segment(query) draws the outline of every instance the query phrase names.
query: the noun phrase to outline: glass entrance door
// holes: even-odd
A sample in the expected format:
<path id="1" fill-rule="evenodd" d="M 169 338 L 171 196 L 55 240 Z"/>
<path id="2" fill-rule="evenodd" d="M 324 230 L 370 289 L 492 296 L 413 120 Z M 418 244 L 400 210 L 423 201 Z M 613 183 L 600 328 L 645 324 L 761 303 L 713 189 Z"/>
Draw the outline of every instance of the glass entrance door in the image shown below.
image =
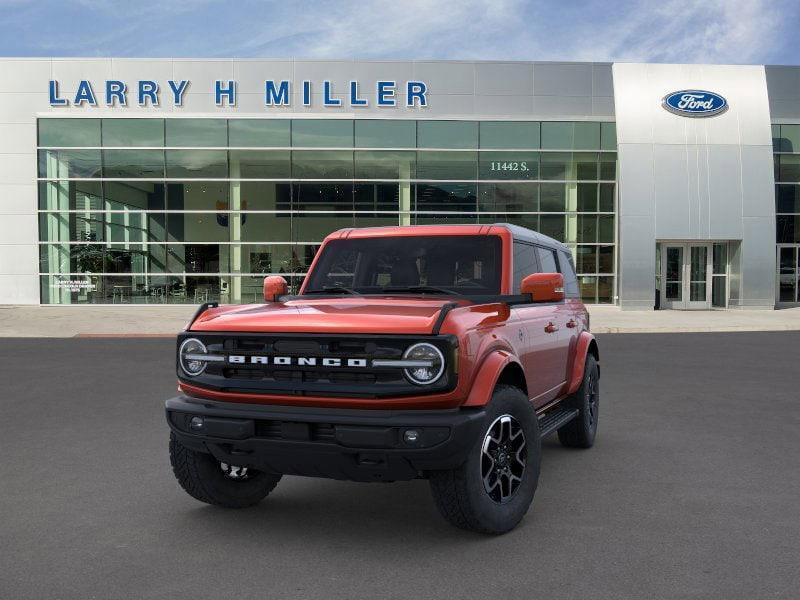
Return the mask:
<path id="1" fill-rule="evenodd" d="M 664 270 L 664 274 L 662 280 L 664 283 L 664 297 L 662 303 L 662 307 L 668 309 L 679 308 L 683 308 L 684 298 L 684 245 L 665 245 L 662 251 L 663 255 L 662 262 Z"/>
<path id="2" fill-rule="evenodd" d="M 778 268 L 776 297 L 779 304 L 795 304 L 800 302 L 800 263 L 798 262 L 800 250 L 800 246 L 794 245 L 778 245 L 777 267 Z"/>
<path id="3" fill-rule="evenodd" d="M 662 273 L 663 291 L 662 308 L 669 309 L 711 309 L 711 279 L 712 275 L 711 252 L 711 244 L 703 243 L 662 243 Z"/>

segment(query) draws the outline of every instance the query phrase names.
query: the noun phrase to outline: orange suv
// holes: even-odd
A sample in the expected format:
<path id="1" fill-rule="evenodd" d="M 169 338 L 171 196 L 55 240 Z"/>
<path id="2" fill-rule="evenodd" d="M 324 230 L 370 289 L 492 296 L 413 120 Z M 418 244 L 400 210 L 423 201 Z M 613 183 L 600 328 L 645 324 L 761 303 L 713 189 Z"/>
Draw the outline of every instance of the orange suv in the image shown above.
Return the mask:
<path id="1" fill-rule="evenodd" d="M 226 507 L 246 507 L 257 503 L 273 490 L 283 474 L 363 481 L 429 480 L 436 504 L 444 517 L 458 527 L 489 533 L 503 533 L 516 526 L 528 510 L 538 484 L 542 437 L 555 432 L 565 446 L 588 448 L 594 443 L 598 423 L 599 371 L 597 342 L 589 332 L 589 316 L 581 300 L 569 248 L 553 239 L 511 224 L 390 227 L 340 230 L 326 237 L 297 295 L 289 295 L 285 279 L 274 276 L 264 278 L 264 304 L 233 306 L 203 305 L 177 339 L 177 371 L 181 395 L 166 401 L 172 469 L 183 488 L 197 500 Z"/>

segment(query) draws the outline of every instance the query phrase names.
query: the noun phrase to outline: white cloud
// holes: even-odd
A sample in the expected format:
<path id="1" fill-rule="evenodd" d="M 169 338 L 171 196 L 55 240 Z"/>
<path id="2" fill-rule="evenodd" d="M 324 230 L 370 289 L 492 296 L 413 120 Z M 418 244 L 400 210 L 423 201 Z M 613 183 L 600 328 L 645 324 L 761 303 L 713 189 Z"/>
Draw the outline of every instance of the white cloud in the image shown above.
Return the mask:
<path id="1" fill-rule="evenodd" d="M 618 20 L 608 24 L 594 36 L 589 37 L 600 43 L 582 43 L 576 49 L 576 57 L 586 59 L 599 53 L 615 60 L 631 61 L 738 63 L 758 62 L 770 54 L 780 36 L 783 19 L 789 20 L 797 8 L 784 3 L 766 0 L 706 0 L 702 2 L 687 0 L 667 0 L 654 4 L 640 5 Z M 591 29 L 583 26 L 584 33 L 591 34 Z"/>
<path id="2" fill-rule="evenodd" d="M 523 8 L 522 0 L 495 0 L 491 2 L 476 0 L 453 0 L 432 2 L 423 0 L 388 1 L 383 0 L 376 2 L 322 2 L 301 6 L 294 4 L 290 10 L 280 10 L 269 23 L 257 22 L 246 28 L 245 33 L 249 40 L 236 48 L 236 53 L 257 54 L 268 51 L 307 57 L 381 57 L 414 58 L 464 55 L 475 51 L 482 41 L 503 36 L 505 28 L 513 24 L 514 14 Z"/>
<path id="3" fill-rule="evenodd" d="M 39 55 L 278 57 L 404 59 L 438 58 L 449 59 L 561 60 L 741 63 L 800 63 L 800 47 L 793 41 L 795 25 L 800 21 L 800 4 L 795 0 L 557 0 L 320 0 L 288 2 L 273 0 L 239 0 L 235 3 L 206 0 L 140 0 L 134 4 L 108 0 L 82 0 L 55 7 L 24 0 L 0 0 L 0 6 L 15 6 L 0 25 L 0 54 L 26 53 Z"/>

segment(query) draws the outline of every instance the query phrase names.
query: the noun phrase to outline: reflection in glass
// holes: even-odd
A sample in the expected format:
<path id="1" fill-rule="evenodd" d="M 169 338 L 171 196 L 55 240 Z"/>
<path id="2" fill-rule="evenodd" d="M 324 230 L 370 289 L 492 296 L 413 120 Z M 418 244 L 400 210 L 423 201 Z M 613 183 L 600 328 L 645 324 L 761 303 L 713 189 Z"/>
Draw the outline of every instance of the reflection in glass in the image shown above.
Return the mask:
<path id="1" fill-rule="evenodd" d="M 574 124 L 571 122 L 543 122 L 541 125 L 541 148 L 557 150 L 569 150 L 573 148 L 574 136 Z"/>
<path id="2" fill-rule="evenodd" d="M 543 212 L 564 212 L 566 209 L 566 186 L 561 183 L 543 183 L 539 185 L 540 191 L 540 210 Z"/>
<path id="3" fill-rule="evenodd" d="M 241 228 L 241 240 L 247 242 L 286 242 L 291 241 L 291 230 L 292 212 L 276 212 L 274 213 L 245 213 L 240 216 Z M 231 236 L 232 240 L 236 236 Z"/>
<path id="4" fill-rule="evenodd" d="M 353 212 L 353 185 L 340 183 L 299 183 L 294 185 L 294 195 L 292 207 L 293 211 L 325 211 L 333 213 L 344 211 Z"/>
<path id="5" fill-rule="evenodd" d="M 583 183 L 577 183 L 577 210 L 580 212 L 596 212 L 598 209 L 598 188 L 597 184 Z"/>
<path id="6" fill-rule="evenodd" d="M 614 246 L 599 246 L 598 249 L 599 253 L 598 268 L 599 273 L 614 273 Z"/>
<path id="7" fill-rule="evenodd" d="M 372 184 L 357 184 L 354 191 L 355 211 L 389 211 L 398 212 L 400 209 L 400 199 L 401 193 L 410 195 L 410 187 L 408 184 L 386 183 L 376 183 Z M 395 225 L 397 221 L 397 215 L 393 216 Z"/>
<path id="8" fill-rule="evenodd" d="M 105 196 L 105 209 L 110 210 L 139 210 L 157 211 L 164 210 L 166 185 L 162 183 L 142 181 L 112 182 L 107 181 L 102 183 Z M 158 215 L 158 213 L 151 213 L 151 215 Z"/>
<path id="9" fill-rule="evenodd" d="M 600 180 L 611 181 L 616 180 L 616 153 L 606 153 L 600 153 Z"/>
<path id="10" fill-rule="evenodd" d="M 600 212 L 614 212 L 614 192 L 615 184 L 611 183 L 599 183 L 599 208 Z"/>
<path id="11" fill-rule="evenodd" d="M 38 156 L 38 176 L 53 179 L 78 178 L 99 178 L 101 174 L 101 165 L 100 150 L 68 150 L 40 150 Z"/>
<path id="12" fill-rule="evenodd" d="M 480 147 L 495 149 L 538 149 L 540 145 L 540 122 L 519 122 L 485 121 L 480 123 Z"/>
<path id="13" fill-rule="evenodd" d="M 229 119 L 228 124 L 229 145 L 233 148 L 242 147 L 290 147 L 290 121 L 278 119 Z"/>
<path id="14" fill-rule="evenodd" d="M 231 150 L 229 154 L 230 168 L 230 178 L 235 179 L 289 179 L 291 175 L 291 169 L 290 150 Z"/>
<path id="15" fill-rule="evenodd" d="M 292 176 L 297 179 L 353 179 L 353 151 L 292 151 Z"/>
<path id="16" fill-rule="evenodd" d="M 598 227 L 597 221 L 598 217 L 595 215 L 578 215 L 578 234 L 577 241 L 581 243 L 597 243 Z"/>
<path id="17" fill-rule="evenodd" d="M 160 150 L 103 150 L 103 169 L 104 177 L 113 178 L 148 178 L 155 179 L 164 177 L 164 152 Z"/>
<path id="18" fill-rule="evenodd" d="M 589 303 L 597 303 L 597 290 L 598 278 L 594 276 L 581 275 L 578 279 L 581 297 L 584 302 Z"/>
<path id="19" fill-rule="evenodd" d="M 166 147 L 223 147 L 228 145 L 227 128 L 227 121 L 223 119 L 176 119 L 165 119 L 166 141 Z"/>
<path id="20" fill-rule="evenodd" d="M 101 183 L 97 181 L 49 181 L 39 183 L 39 208 L 43 210 L 99 210 L 103 208 Z"/>
<path id="21" fill-rule="evenodd" d="M 478 123 L 471 121 L 417 121 L 418 148 L 426 148 L 474 149 L 478 147 Z"/>
<path id="22" fill-rule="evenodd" d="M 611 122 L 603 122 L 601 125 L 601 150 L 617 151 L 617 140 L 615 123 Z"/>
<path id="23" fill-rule="evenodd" d="M 293 147 L 319 147 L 336 148 L 340 147 L 353 148 L 353 121 L 341 119 L 294 119 L 292 123 L 291 137 Z"/>
<path id="24" fill-rule="evenodd" d="M 43 118 L 38 120 L 38 145 L 45 147 L 100 147 L 100 119 L 71 118 L 67 119 L 55 118 Z"/>
<path id="25" fill-rule="evenodd" d="M 569 153 L 557 153 L 549 152 L 541 154 L 541 179 L 548 180 L 560 180 L 575 179 L 572 161 L 572 155 Z"/>
<path id="26" fill-rule="evenodd" d="M 416 184 L 416 211 L 444 211 L 475 212 L 477 208 L 477 192 L 475 184 L 463 183 L 452 184 Z"/>
<path id="27" fill-rule="evenodd" d="M 479 185 L 479 207 L 479 211 L 518 212 L 537 212 L 539 208 L 539 183 L 483 183 Z"/>
<path id="28" fill-rule="evenodd" d="M 165 139 L 164 126 L 164 119 L 112 118 L 102 120 L 102 145 L 106 147 L 163 147 Z"/>
<path id="29" fill-rule="evenodd" d="M 355 151 L 355 179 L 413 179 L 415 175 L 416 152 L 399 151 Z"/>
<path id="30" fill-rule="evenodd" d="M 560 215 L 542 214 L 540 217 L 540 227 L 539 232 L 562 242 L 566 240 L 566 215 Z"/>
<path id="31" fill-rule="evenodd" d="M 576 265 L 578 273 L 584 273 L 593 274 L 598 272 L 597 263 L 597 246 L 587 246 L 579 245 L 577 248 L 577 258 Z"/>
<path id="32" fill-rule="evenodd" d="M 598 154 L 592 153 L 576 153 L 572 156 L 575 163 L 576 180 L 588 180 L 593 181 L 598 179 Z"/>
<path id="33" fill-rule="evenodd" d="M 417 155 L 417 178 L 424 180 L 475 180 L 477 176 L 478 157 L 476 152 L 450 152 L 420 151 Z"/>
<path id="34" fill-rule="evenodd" d="M 776 157 L 779 162 L 777 181 L 782 182 L 800 182 L 800 154 L 796 155 L 783 154 Z"/>
<path id="35" fill-rule="evenodd" d="M 166 150 L 166 170 L 168 178 L 228 178 L 227 152 L 223 150 Z"/>
<path id="36" fill-rule="evenodd" d="M 794 185 L 780 184 L 775 186 L 776 192 L 776 213 L 800 213 L 800 185 Z"/>
<path id="37" fill-rule="evenodd" d="M 411 120 L 356 119 L 355 124 L 355 146 L 359 148 L 416 148 L 416 122 Z"/>
<path id="38" fill-rule="evenodd" d="M 246 181 L 233 183 L 229 186 L 234 192 L 238 191 L 240 202 L 239 209 L 243 210 L 260 211 L 291 210 L 291 184 L 287 182 L 273 182 Z"/>
<path id="39" fill-rule="evenodd" d="M 776 215 L 776 243 L 800 243 L 800 215 Z"/>
<path id="40" fill-rule="evenodd" d="M 40 142 L 69 148 L 40 154 L 41 177 L 73 179 L 39 182 L 40 230 L 44 265 L 56 265 L 54 277 L 75 269 L 88 283 L 43 281 L 43 297 L 53 302 L 192 302 L 209 296 L 232 302 L 260 301 L 263 273 L 280 272 L 296 287 L 309 263 L 320 241 L 335 228 L 425 223 L 514 223 L 569 242 L 583 275 L 598 277 L 583 282 L 588 301 L 612 301 L 615 264 L 615 222 L 616 136 L 614 123 L 528 122 L 300 119 L 122 119 L 102 120 L 42 119 L 39 126 Z M 776 193 L 778 212 L 795 212 L 798 185 L 779 185 Z M 794 241 L 800 230 L 795 214 L 778 214 L 778 238 Z M 792 176 L 792 157 L 776 162 L 776 176 Z M 117 179 L 100 182 L 100 151 L 75 148 L 76 144 L 99 146 L 102 132 L 103 177 Z M 726 262 L 725 249 L 714 246 L 714 262 Z M 185 271 L 202 278 L 207 271 L 215 275 L 209 280 L 187 279 Z M 293 143 L 318 150 L 282 150 Z M 103 269 L 128 280 L 103 279 Z M 187 149 L 145 150 L 166 145 Z M 711 283 L 713 296 L 717 287 L 717 273 Z M 164 182 L 164 176 L 185 181 Z"/>
<path id="41" fill-rule="evenodd" d="M 604 276 L 606 277 L 597 277 L 598 284 L 597 303 L 604 304 L 608 304 L 613 302 L 613 277 Z"/>

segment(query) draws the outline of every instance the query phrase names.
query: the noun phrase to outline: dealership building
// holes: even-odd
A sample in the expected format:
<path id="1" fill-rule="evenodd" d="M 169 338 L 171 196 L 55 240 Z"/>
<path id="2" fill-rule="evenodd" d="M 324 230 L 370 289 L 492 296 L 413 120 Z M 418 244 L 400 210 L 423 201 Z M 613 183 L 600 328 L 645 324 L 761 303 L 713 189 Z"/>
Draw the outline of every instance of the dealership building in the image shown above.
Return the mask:
<path id="1" fill-rule="evenodd" d="M 146 304 L 260 301 L 263 276 L 278 273 L 297 287 L 325 235 L 340 228 L 437 223 L 514 223 L 561 240 L 573 251 L 583 300 L 631 309 L 771 309 L 800 303 L 800 67 L 598 63 L 426 61 L 124 59 L 0 59 L 0 304 Z"/>

